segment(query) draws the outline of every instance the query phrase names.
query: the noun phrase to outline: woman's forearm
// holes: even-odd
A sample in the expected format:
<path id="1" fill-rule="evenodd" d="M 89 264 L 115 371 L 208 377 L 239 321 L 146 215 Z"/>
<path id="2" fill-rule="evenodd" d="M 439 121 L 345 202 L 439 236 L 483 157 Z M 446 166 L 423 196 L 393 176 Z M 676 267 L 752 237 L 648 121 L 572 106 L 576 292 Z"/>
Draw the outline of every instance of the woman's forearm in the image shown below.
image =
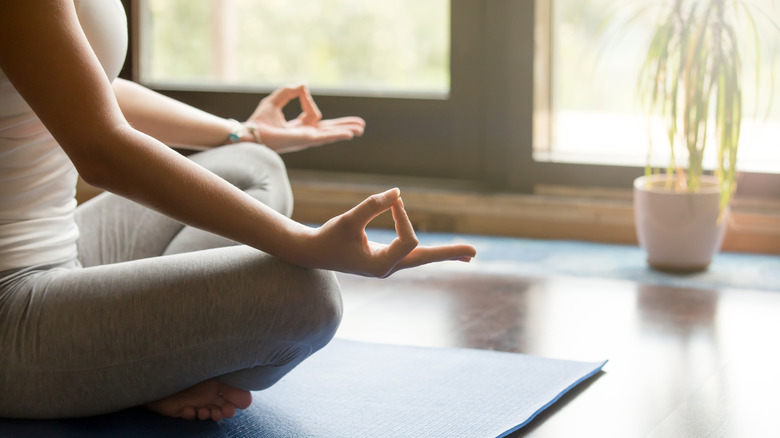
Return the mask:
<path id="1" fill-rule="evenodd" d="M 125 117 L 134 128 L 151 136 L 168 145 L 187 146 L 202 148 L 212 147 L 225 144 L 234 126 L 230 121 L 213 115 L 153 91 L 136 83 L 121 79 L 116 79 L 112 84 L 113 89 L 120 107 Z"/>

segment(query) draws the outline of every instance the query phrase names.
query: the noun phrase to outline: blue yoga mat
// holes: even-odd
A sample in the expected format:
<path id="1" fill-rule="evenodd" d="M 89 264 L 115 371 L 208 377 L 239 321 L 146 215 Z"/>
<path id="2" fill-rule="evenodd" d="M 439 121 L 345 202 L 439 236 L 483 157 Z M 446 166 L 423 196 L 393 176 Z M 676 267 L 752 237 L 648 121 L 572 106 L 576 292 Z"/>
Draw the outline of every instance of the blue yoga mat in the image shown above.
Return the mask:
<path id="1" fill-rule="evenodd" d="M 139 408 L 91 418 L 41 421 L 21 420 L 0 420 L 0 437 L 218 437 L 223 438 L 300 437 L 374 437 L 378 438 L 401 437 L 491 437 L 504 436 L 520 429 L 574 386 L 600 371 L 606 361 L 591 363 L 550 359 L 520 354 L 468 349 L 451 349 L 382 345 L 336 339 L 268 390 L 253 393 L 254 401 L 251 407 L 230 419 L 215 423 L 166 418 Z"/>

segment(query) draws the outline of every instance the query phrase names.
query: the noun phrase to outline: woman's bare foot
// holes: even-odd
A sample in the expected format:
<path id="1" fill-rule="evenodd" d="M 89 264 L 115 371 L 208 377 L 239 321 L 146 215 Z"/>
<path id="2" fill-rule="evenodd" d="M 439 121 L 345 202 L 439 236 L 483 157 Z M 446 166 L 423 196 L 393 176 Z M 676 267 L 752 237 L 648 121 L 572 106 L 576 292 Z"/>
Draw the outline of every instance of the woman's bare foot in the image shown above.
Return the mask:
<path id="1" fill-rule="evenodd" d="M 219 421 L 225 418 L 230 418 L 234 416 L 237 409 L 246 409 L 252 402 L 251 392 L 220 383 L 215 379 L 209 379 L 168 397 L 145 405 L 148 408 L 163 415 L 191 420 L 197 419 Z"/>

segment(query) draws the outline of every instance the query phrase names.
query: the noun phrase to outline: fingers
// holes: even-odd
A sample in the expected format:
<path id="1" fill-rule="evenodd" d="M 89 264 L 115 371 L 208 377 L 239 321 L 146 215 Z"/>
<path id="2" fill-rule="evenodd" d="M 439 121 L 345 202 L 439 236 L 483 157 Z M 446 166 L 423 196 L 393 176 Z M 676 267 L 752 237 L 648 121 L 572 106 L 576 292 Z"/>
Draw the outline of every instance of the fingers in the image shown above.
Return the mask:
<path id="1" fill-rule="evenodd" d="M 353 269 L 344 271 L 370 276 L 385 277 L 399 270 L 445 260 L 470 261 L 476 254 L 476 250 L 472 245 L 462 244 L 443 245 L 432 247 L 418 247 L 418 240 L 411 222 L 405 210 L 403 201 L 400 197 L 400 189 L 394 188 L 381 193 L 372 195 L 340 217 L 340 221 L 332 222 L 343 224 L 341 236 L 354 236 L 357 231 L 362 238 L 362 245 L 367 250 L 364 254 L 368 257 L 359 269 Z M 397 236 L 388 246 L 366 241 L 365 228 L 374 218 L 391 208 Z"/>
<path id="2" fill-rule="evenodd" d="M 315 123 L 321 119 L 322 115 L 319 109 L 314 101 L 308 88 L 305 84 L 297 84 L 295 85 L 286 85 L 272 92 L 266 99 L 280 109 L 287 105 L 293 98 L 298 98 L 301 105 L 302 113 L 298 119 L 307 124 L 311 124 Z"/>
<path id="3" fill-rule="evenodd" d="M 355 136 L 362 136 L 365 131 L 366 122 L 362 118 L 353 116 L 337 118 L 333 119 L 319 120 L 312 123 L 304 121 L 305 115 L 303 112 L 298 118 L 289 122 L 290 126 L 313 126 L 322 131 L 349 131 Z"/>
<path id="4" fill-rule="evenodd" d="M 397 187 L 381 193 L 372 195 L 350 210 L 347 214 L 349 217 L 356 221 L 361 228 L 365 228 L 376 216 L 391 208 L 396 201 L 400 196 L 400 191 Z"/>
<path id="5" fill-rule="evenodd" d="M 279 107 L 284 107 L 292 100 L 300 96 L 302 89 L 306 86 L 303 84 L 297 84 L 293 85 L 285 85 L 273 91 L 266 99 L 273 104 Z"/>
<path id="6" fill-rule="evenodd" d="M 311 124 L 315 123 L 321 119 L 322 115 L 313 98 L 307 86 L 302 83 L 299 87 L 299 98 L 303 113 L 298 117 L 301 121 L 307 124 Z"/>
<path id="7" fill-rule="evenodd" d="M 354 116 L 349 116 L 347 117 L 343 117 L 331 119 L 322 120 L 319 122 L 319 126 L 324 127 L 358 127 L 365 128 L 366 124 L 365 120 L 360 117 Z"/>
<path id="8" fill-rule="evenodd" d="M 476 256 L 476 250 L 473 246 L 465 244 L 454 244 L 450 245 L 444 245 L 432 247 L 428 247 L 418 246 L 406 257 L 397 264 L 394 271 L 415 267 L 430 263 L 445 261 L 456 261 L 469 262 L 472 258 Z"/>
<path id="9" fill-rule="evenodd" d="M 324 120 L 321 120 L 316 123 L 316 128 L 324 132 L 350 132 L 354 136 L 362 136 L 365 131 L 365 122 L 362 118 L 356 117 L 344 117 L 340 118 Z"/>
<path id="10" fill-rule="evenodd" d="M 272 149 L 278 153 L 285 153 L 303 150 L 308 148 L 351 139 L 355 136 L 354 132 L 347 130 L 323 130 L 312 128 L 305 131 L 300 129 L 281 128 L 269 126 L 264 126 L 261 135 L 266 146 Z"/>
<path id="11" fill-rule="evenodd" d="M 362 131 L 355 132 L 356 130 L 345 128 L 328 128 L 322 129 L 318 127 L 302 134 L 296 136 L 296 132 L 288 132 L 292 138 L 293 135 L 297 138 L 299 146 L 308 147 L 322 145 L 339 141 L 349 140 L 353 139 L 356 135 L 361 135 Z"/>
<path id="12" fill-rule="evenodd" d="M 410 220 L 405 210 L 402 198 L 399 196 L 396 202 L 392 206 L 392 214 L 394 221 L 397 235 L 402 239 L 410 239 L 417 240 L 416 236 Z"/>
<path id="13" fill-rule="evenodd" d="M 399 197 L 396 202 L 392 205 L 392 215 L 394 220 L 396 233 L 398 237 L 394 239 L 387 248 L 388 257 L 392 260 L 394 264 L 406 257 L 419 243 L 410 220 L 404 208 L 402 199 Z"/>
<path id="14" fill-rule="evenodd" d="M 334 120 L 322 121 L 316 123 L 316 126 L 311 126 L 308 128 L 315 131 L 315 137 L 338 137 L 345 140 L 351 139 L 357 136 L 362 136 L 365 130 L 365 124 L 348 122 L 330 123 L 335 121 Z"/>
<path id="15" fill-rule="evenodd" d="M 368 242 L 372 259 L 370 268 L 364 271 L 372 277 L 385 277 L 395 270 L 395 265 L 406 257 L 417 245 L 417 237 L 414 233 L 414 229 L 403 207 L 403 202 L 400 197 L 400 192 L 396 187 L 381 193 L 371 195 L 344 215 L 350 218 L 349 227 L 352 231 L 360 230 L 360 234 L 365 241 L 365 227 L 376 217 L 391 208 L 397 236 L 389 245 L 379 245 Z"/>

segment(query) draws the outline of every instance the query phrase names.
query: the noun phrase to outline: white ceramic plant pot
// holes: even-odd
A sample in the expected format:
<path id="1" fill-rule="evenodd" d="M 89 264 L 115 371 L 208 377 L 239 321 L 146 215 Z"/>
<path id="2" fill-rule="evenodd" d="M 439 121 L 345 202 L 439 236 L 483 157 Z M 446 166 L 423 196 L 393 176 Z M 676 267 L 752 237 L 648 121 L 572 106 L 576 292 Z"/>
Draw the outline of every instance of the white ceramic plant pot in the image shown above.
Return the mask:
<path id="1" fill-rule="evenodd" d="M 656 270 L 683 272 L 695 272 L 707 269 L 715 253 L 719 251 L 722 244 L 729 212 L 727 208 L 719 219 L 720 210 L 719 205 L 720 189 L 716 179 L 709 176 L 702 176 L 700 193 L 678 193 L 665 188 L 666 175 L 653 175 L 648 177 L 643 176 L 634 180 L 634 210 L 637 235 L 640 246 L 646 251 L 648 264 Z"/>

